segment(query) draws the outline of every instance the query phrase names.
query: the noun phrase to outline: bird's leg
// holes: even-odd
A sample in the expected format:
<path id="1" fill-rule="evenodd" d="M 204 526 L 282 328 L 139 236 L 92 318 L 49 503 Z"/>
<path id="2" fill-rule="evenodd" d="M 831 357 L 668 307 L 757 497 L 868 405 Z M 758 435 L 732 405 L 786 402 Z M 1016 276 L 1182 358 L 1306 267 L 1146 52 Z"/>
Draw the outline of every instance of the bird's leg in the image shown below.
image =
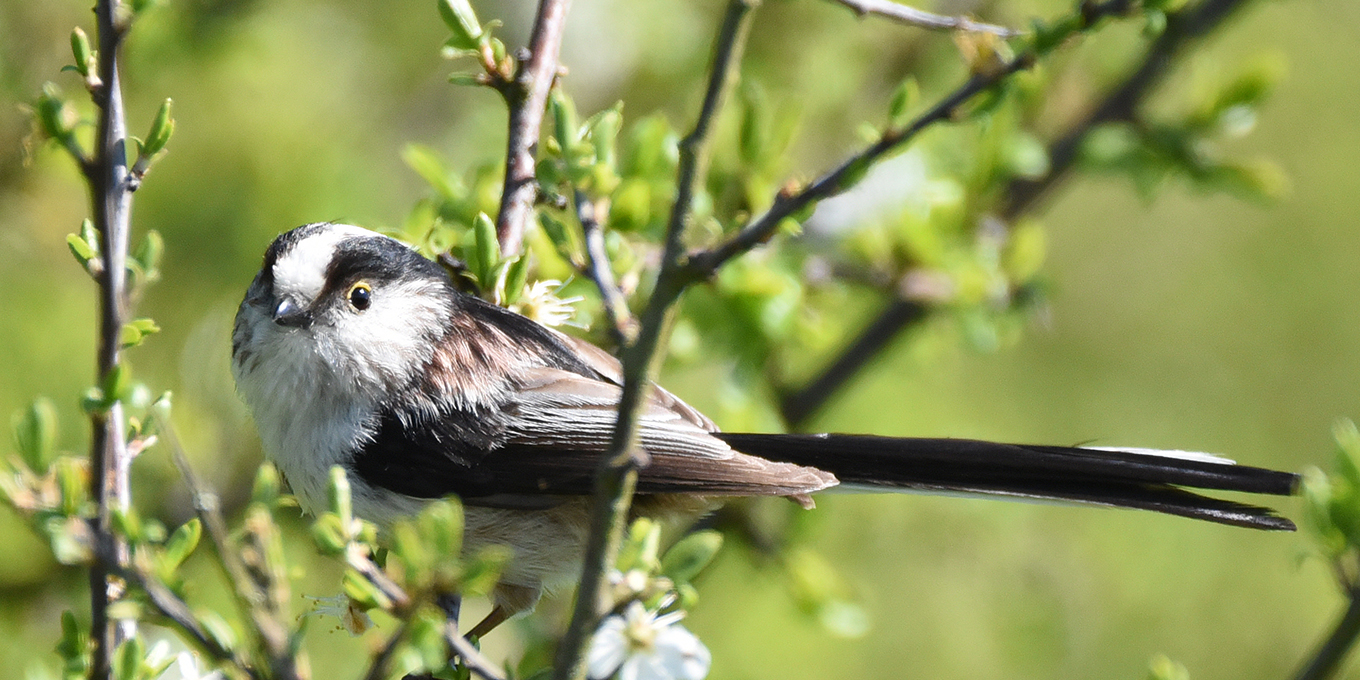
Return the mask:
<path id="1" fill-rule="evenodd" d="M 482 621 L 477 624 L 467 633 L 466 637 L 479 639 L 498 626 L 510 618 L 516 613 L 500 605 L 495 605 L 492 610 Z"/>

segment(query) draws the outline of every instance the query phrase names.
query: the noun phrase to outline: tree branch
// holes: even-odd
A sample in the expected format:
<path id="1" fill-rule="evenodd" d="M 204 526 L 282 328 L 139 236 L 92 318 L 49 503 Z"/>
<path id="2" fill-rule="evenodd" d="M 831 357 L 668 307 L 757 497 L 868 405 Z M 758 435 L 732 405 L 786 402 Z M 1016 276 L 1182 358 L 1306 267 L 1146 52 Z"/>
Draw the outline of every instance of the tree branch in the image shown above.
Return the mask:
<path id="1" fill-rule="evenodd" d="M 558 58 L 570 0 L 541 0 L 530 38 L 528 59 L 520 64 L 513 88 L 503 89 L 509 111 L 506 170 L 497 223 L 497 235 L 503 255 L 510 256 L 520 252 L 525 229 L 532 213 L 537 191 L 535 176 L 536 150 L 548 95 L 558 71 Z"/>
<path id="2" fill-rule="evenodd" d="M 110 374 L 118 367 L 122 328 L 126 314 L 126 267 L 132 199 L 126 145 L 126 127 L 119 75 L 119 51 L 124 29 L 116 18 L 113 0 L 98 0 L 95 9 L 101 87 L 91 94 L 100 111 L 92 160 L 82 165 L 90 188 L 93 220 L 100 236 L 103 270 L 100 277 L 100 324 L 97 357 L 98 384 L 107 386 Z M 91 679 L 109 678 L 111 653 L 121 641 L 135 634 L 135 620 L 124 620 L 115 630 L 108 617 L 110 573 L 128 563 L 127 543 L 113 534 L 111 523 L 112 508 L 127 510 L 131 504 L 128 477 L 130 458 L 125 444 L 122 405 L 115 401 L 108 409 L 92 414 L 91 495 L 97 506 L 95 542 L 99 547 L 89 573 L 93 640 Z"/>
<path id="3" fill-rule="evenodd" d="M 757 0 L 731 0 L 715 40 L 714 57 L 703 103 L 693 131 L 680 142 L 676 200 L 669 219 L 661 267 L 655 288 L 644 311 L 636 340 L 622 348 L 623 387 L 618 408 L 618 418 L 605 461 L 596 476 L 590 530 L 576 602 L 568 629 L 559 644 L 555 660 L 554 679 L 563 680 L 584 675 L 584 649 L 604 612 L 602 599 L 606 573 L 614 561 L 630 506 L 638 469 L 647 463 L 646 453 L 635 445 L 640 411 L 650 386 L 649 373 L 672 306 L 688 282 L 682 262 L 684 255 L 683 234 L 691 213 L 696 184 L 700 178 L 713 122 L 734 79 Z"/>
<path id="4" fill-rule="evenodd" d="M 1339 669 L 1347 654 L 1360 636 L 1360 593 L 1352 589 L 1348 593 L 1348 600 L 1346 610 L 1335 625 L 1329 637 L 1309 661 L 1295 676 L 1296 680 L 1323 680 L 1334 676 Z"/>
<path id="5" fill-rule="evenodd" d="M 485 680 L 505 680 L 504 674 L 500 672 L 496 665 L 483 655 L 465 638 L 461 635 L 455 622 L 449 621 L 446 625 L 444 631 L 445 640 L 452 650 L 461 659 L 465 667 Z"/>
<path id="6" fill-rule="evenodd" d="M 1070 175 L 1078 156 L 1081 143 L 1090 131 L 1100 124 L 1134 119 L 1139 105 L 1165 77 L 1175 59 L 1189 44 L 1214 31 L 1248 0 L 1205 0 L 1199 4 L 1169 16 L 1166 30 L 1147 50 L 1136 68 L 1094 109 L 1049 146 L 1050 172 L 1038 180 L 1019 179 L 1012 182 L 1000 202 L 999 215 L 1009 222 L 1033 210 L 1038 202 Z M 829 367 L 806 385 L 785 397 L 783 410 L 786 421 L 791 428 L 798 429 L 900 333 L 907 328 L 921 323 L 929 315 L 910 313 L 917 302 L 898 298 L 892 301 Z"/>
<path id="7" fill-rule="evenodd" d="M 293 652 L 288 630 L 273 614 L 268 604 L 271 597 L 258 586 L 232 545 L 227 527 L 216 495 L 207 490 L 190 465 L 169 421 L 162 421 L 162 433 L 171 449 L 173 458 L 190 491 L 196 511 L 219 556 L 219 561 L 233 587 L 233 591 L 240 606 L 250 617 L 251 623 L 250 629 L 258 636 L 269 658 L 270 676 L 282 680 L 298 680 L 301 676 Z"/>
<path id="8" fill-rule="evenodd" d="M 220 662 L 229 664 L 240 672 L 253 680 L 263 680 L 263 676 L 242 657 L 234 651 L 223 646 L 200 625 L 185 602 L 171 590 L 158 580 L 134 569 L 124 569 L 119 571 L 119 575 L 138 586 L 147 596 L 153 607 L 163 616 L 173 622 L 180 631 L 187 635 L 204 651 Z"/>
<path id="9" fill-rule="evenodd" d="M 598 206 L 579 189 L 574 195 L 578 220 L 581 224 L 587 261 L 583 271 L 595 284 L 601 294 L 603 307 L 613 338 L 618 346 L 623 347 L 635 336 L 636 326 L 625 297 L 616 284 L 605 247 L 603 231 L 597 215 Z"/>
<path id="10" fill-rule="evenodd" d="M 1005 38 L 1019 35 L 1018 31 L 1001 26 L 974 21 L 966 17 L 941 15 L 925 11 L 887 0 L 832 0 L 856 12 L 858 16 L 875 15 L 909 25 L 934 30 L 957 30 L 971 32 L 989 33 Z"/>
<path id="11" fill-rule="evenodd" d="M 1078 159 L 1081 145 L 1091 130 L 1103 124 L 1134 121 L 1140 104 L 1165 77 L 1177 58 L 1189 44 L 1211 32 L 1246 4 L 1248 0 L 1205 0 L 1193 8 L 1170 15 L 1164 32 L 1148 49 L 1137 67 L 1088 114 L 1049 147 L 1050 171 L 1039 179 L 1015 178 L 1007 188 L 1000 212 L 1002 219 L 1010 221 L 1027 212 L 1071 175 L 1070 171 Z"/>

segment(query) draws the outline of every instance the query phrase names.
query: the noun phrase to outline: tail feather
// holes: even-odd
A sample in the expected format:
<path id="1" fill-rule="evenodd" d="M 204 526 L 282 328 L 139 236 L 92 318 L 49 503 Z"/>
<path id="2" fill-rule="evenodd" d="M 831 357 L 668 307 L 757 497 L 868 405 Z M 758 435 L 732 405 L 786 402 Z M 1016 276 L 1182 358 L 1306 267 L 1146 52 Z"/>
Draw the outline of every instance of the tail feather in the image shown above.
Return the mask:
<path id="1" fill-rule="evenodd" d="M 862 435 L 787 435 L 715 433 L 736 450 L 765 458 L 819 468 L 835 474 L 844 484 L 890 490 L 914 490 L 928 492 L 958 492 L 1052 500 L 1148 510 L 1238 526 L 1270 530 L 1294 530 L 1294 524 L 1266 508 L 1198 495 L 1181 487 L 1278 495 L 1295 494 L 1298 482 L 1297 475 L 1230 463 L 1225 459 L 1174 452 L 1163 455 L 1143 449 L 1122 450 L 1002 444 L 971 440 L 894 438 Z"/>

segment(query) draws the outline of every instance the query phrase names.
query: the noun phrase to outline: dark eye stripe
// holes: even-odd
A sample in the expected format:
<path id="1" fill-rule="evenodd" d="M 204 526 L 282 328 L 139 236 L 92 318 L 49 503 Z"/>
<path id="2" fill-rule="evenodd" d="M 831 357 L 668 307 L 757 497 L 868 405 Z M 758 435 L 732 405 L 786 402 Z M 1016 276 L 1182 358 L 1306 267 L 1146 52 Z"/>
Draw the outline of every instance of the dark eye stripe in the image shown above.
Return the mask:
<path id="1" fill-rule="evenodd" d="M 375 288 L 385 283 L 401 279 L 433 279 L 441 281 L 447 280 L 446 274 L 439 266 L 398 242 L 384 237 L 354 237 L 342 240 L 337 244 L 335 254 L 326 270 L 326 281 L 318 300 L 333 294 L 348 294 L 350 287 L 360 280 L 368 281 Z"/>

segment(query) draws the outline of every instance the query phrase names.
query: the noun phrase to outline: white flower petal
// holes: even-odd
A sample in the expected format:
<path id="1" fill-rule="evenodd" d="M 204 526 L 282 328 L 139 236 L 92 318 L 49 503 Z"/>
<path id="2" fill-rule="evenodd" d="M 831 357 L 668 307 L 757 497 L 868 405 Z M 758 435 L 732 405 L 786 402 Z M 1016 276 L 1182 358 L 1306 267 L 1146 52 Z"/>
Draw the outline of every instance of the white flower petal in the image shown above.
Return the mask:
<path id="1" fill-rule="evenodd" d="M 626 624 L 620 616 L 609 616 L 596 631 L 587 654 L 587 664 L 588 676 L 593 680 L 603 680 L 611 676 L 628 658 L 629 644 L 625 632 Z"/>
<path id="2" fill-rule="evenodd" d="M 659 631 L 656 641 L 656 655 L 665 667 L 668 677 L 677 680 L 702 680 L 707 674 L 711 665 L 711 653 L 699 639 L 682 626 L 674 625 Z"/>
<path id="3" fill-rule="evenodd" d="M 648 680 L 641 672 L 641 667 L 644 662 L 644 656 L 640 654 L 632 654 L 623 664 L 619 669 L 617 680 Z"/>

